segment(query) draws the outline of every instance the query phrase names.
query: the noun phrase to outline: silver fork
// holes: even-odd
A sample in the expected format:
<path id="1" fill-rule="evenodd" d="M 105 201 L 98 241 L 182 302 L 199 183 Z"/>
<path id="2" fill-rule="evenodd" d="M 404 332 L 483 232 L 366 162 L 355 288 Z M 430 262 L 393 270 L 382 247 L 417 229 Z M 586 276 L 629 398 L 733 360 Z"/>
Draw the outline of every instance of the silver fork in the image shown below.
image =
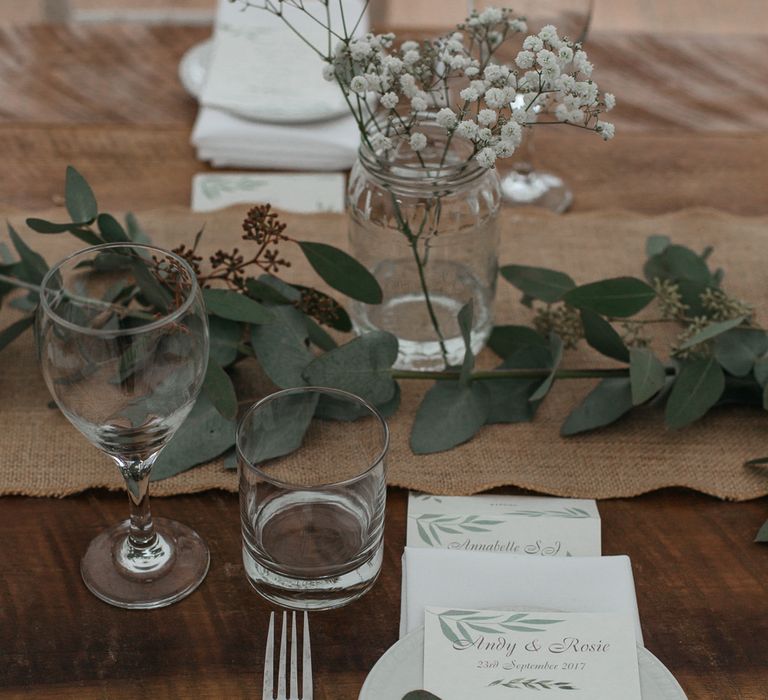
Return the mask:
<path id="1" fill-rule="evenodd" d="M 302 662 L 302 697 L 298 693 L 298 675 L 297 652 L 298 644 L 296 622 L 296 613 L 292 612 L 292 628 L 290 650 L 290 696 L 287 695 L 286 655 L 287 613 L 283 612 L 278 675 L 277 684 L 277 697 L 274 696 L 274 636 L 275 613 L 271 612 L 265 655 L 265 663 L 263 681 L 263 700 L 313 700 L 311 650 L 308 618 L 308 614 L 304 612 Z"/>

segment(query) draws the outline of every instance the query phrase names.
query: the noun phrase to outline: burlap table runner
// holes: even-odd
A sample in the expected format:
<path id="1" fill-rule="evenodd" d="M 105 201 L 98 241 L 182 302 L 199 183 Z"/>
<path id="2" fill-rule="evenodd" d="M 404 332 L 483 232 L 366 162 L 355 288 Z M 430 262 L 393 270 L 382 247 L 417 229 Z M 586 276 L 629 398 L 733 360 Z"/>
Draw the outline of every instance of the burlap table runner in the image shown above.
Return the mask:
<path id="1" fill-rule="evenodd" d="M 427 382 L 404 381 L 401 411 L 391 419 L 392 443 L 389 459 L 389 481 L 393 485 L 445 494 L 470 494 L 501 485 L 513 485 L 556 495 L 599 498 L 631 496 L 667 486 L 683 486 L 727 499 L 748 499 L 768 494 L 768 474 L 742 466 L 745 460 L 768 454 L 768 414 L 742 407 L 717 410 L 695 425 L 676 433 L 664 429 L 661 411 L 641 410 L 608 429 L 568 439 L 559 437 L 559 426 L 571 409 L 591 389 L 593 381 L 559 381 L 530 424 L 486 426 L 474 440 L 451 451 L 427 456 L 413 456 L 408 446 L 409 428 Z M 693 210 L 657 217 L 611 212 L 557 216 L 535 213 L 503 212 L 500 261 L 547 266 L 569 272 L 579 282 L 626 274 L 640 275 L 646 236 L 661 232 L 697 249 L 714 245 L 713 263 L 725 268 L 727 290 L 755 302 L 764 324 L 768 305 L 768 277 L 763 273 L 768 254 L 768 218 L 743 218 L 705 210 Z M 0 354 L 0 494 L 63 496 L 94 487 L 123 488 L 115 468 L 80 436 L 59 412 L 48 407 L 50 398 L 36 363 L 32 335 L 28 334 Z M 199 216 L 179 208 L 143 213 L 139 218 L 158 245 L 169 247 L 191 239 L 202 223 L 206 222 L 205 250 L 237 246 L 243 208 Z M 236 474 L 219 460 L 153 484 L 154 495 L 189 493 L 215 488 L 236 491 Z M 340 215 L 284 216 L 293 236 L 307 240 L 321 240 L 344 246 L 346 219 Z M 519 293 L 501 281 L 497 305 L 498 322 L 526 322 L 529 314 L 518 302 Z M 251 361 L 237 369 L 241 398 L 257 398 L 272 389 Z M 42 236 L 27 232 L 33 247 L 52 261 L 79 245 L 68 236 Z M 579 350 L 568 354 L 565 366 L 604 364 L 589 350 Z M 300 255 L 294 255 L 290 279 L 317 281 Z M 0 327 L 7 326 L 16 313 L 6 307 L 2 311 Z M 20 212 L 4 212 L 26 232 Z"/>

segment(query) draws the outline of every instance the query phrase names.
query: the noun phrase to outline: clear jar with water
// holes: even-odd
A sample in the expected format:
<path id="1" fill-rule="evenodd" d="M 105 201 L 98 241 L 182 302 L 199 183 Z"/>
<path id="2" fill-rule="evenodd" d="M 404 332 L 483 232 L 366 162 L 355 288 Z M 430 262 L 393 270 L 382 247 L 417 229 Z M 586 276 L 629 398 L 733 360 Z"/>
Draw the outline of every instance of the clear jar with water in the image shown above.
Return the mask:
<path id="1" fill-rule="evenodd" d="M 464 346 L 457 319 L 458 311 L 472 299 L 474 315 L 470 344 L 476 353 L 485 345 L 492 327 L 498 263 L 500 188 L 497 170 L 483 168 L 472 158 L 473 143 L 428 122 L 418 129 L 428 136 L 428 146 L 417 154 L 404 140 L 387 152 L 374 152 L 364 144 L 350 176 L 348 195 L 350 249 L 353 255 L 373 273 L 383 289 L 383 303 L 375 306 L 353 301 L 349 311 L 358 333 L 384 329 L 397 337 L 400 346 L 396 369 L 436 370 L 462 362 Z"/>

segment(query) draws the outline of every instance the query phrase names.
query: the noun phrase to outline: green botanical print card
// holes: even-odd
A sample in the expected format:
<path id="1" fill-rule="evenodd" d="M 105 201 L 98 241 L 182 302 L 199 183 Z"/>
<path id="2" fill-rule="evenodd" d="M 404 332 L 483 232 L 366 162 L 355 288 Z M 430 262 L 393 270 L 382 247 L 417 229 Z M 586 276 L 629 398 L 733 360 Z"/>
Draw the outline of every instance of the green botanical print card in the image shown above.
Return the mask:
<path id="1" fill-rule="evenodd" d="M 601 556 L 600 517 L 594 500 L 587 500 L 541 497 L 484 495 L 467 497 L 449 497 L 410 493 L 408 509 L 407 546 L 412 547 L 427 547 L 469 551 L 486 551 L 543 556 Z"/>

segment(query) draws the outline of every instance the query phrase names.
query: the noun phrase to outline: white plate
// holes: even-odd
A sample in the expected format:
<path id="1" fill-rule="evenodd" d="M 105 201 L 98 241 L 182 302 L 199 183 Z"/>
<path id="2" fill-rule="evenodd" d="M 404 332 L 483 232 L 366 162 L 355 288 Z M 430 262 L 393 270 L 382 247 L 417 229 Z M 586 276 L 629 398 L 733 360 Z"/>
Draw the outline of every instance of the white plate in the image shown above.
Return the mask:
<path id="1" fill-rule="evenodd" d="M 179 77 L 182 84 L 186 91 L 193 97 L 198 98 L 202 90 L 211 56 L 212 48 L 212 40 L 209 39 L 193 46 L 184 53 L 179 65 Z"/>
<path id="2" fill-rule="evenodd" d="M 298 105 L 295 101 L 277 103 L 270 101 L 261 107 L 250 106 L 239 109 L 228 107 L 227 111 L 240 117 L 251 120 L 287 124 L 297 124 L 334 119 L 348 114 L 349 109 L 340 92 L 337 100 L 330 101 L 323 99 L 303 99 Z M 213 40 L 209 39 L 193 46 L 185 52 L 179 64 L 178 72 L 180 80 L 185 90 L 192 96 L 199 99 L 203 89 L 213 50 Z"/>
<path id="3" fill-rule="evenodd" d="M 359 696 L 359 700 L 401 700 L 405 694 L 423 686 L 423 659 L 424 631 L 423 627 L 414 631 L 398 641 L 381 657 L 369 674 Z M 638 646 L 638 655 L 642 700 L 686 700 L 686 695 L 673 676 L 659 660 L 643 647 Z"/>

